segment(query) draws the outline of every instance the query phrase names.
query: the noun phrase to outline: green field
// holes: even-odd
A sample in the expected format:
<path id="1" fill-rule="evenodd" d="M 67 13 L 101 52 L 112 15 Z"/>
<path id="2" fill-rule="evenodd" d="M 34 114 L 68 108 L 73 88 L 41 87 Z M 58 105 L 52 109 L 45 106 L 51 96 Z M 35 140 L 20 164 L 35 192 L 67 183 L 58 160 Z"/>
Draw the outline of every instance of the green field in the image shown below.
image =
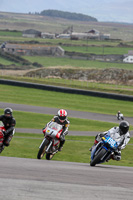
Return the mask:
<path id="1" fill-rule="evenodd" d="M 4 31 L 0 30 L 0 38 L 1 36 L 14 37 L 21 37 L 22 36 L 22 32 L 18 31 L 5 31 L 7 30 Z"/>
<path id="2" fill-rule="evenodd" d="M 6 59 L 0 56 L 0 64 L 5 65 L 16 65 L 16 66 L 20 65 L 20 64 Z"/>
<path id="3" fill-rule="evenodd" d="M 111 114 L 115 116 L 116 113 L 119 109 L 126 116 L 132 117 L 133 115 L 133 102 L 115 100 L 111 99 L 101 98 L 82 95 L 71 94 L 41 90 L 25 88 L 21 87 L 2 85 L 0 85 L 0 91 L 2 95 L 0 101 L 3 102 L 7 102 L 14 103 L 31 105 L 49 107 L 61 108 L 75 110 L 90 112 L 107 114 Z M 8 97 L 7 99 L 7 95 L 8 93 Z"/>
<path id="4" fill-rule="evenodd" d="M 40 77 L 36 75 L 33 74 L 32 77 L 24 76 L 2 76 L 2 71 L 0 77 L 0 78 L 4 79 L 8 79 L 18 81 L 28 82 L 35 83 L 58 86 L 74 88 L 83 89 L 87 90 L 98 91 L 110 93 L 124 94 L 127 95 L 133 95 L 133 87 L 128 85 L 114 84 L 108 84 L 93 82 L 84 81 L 72 80 L 57 78 L 46 78 Z"/>
<path id="5" fill-rule="evenodd" d="M 97 69 L 104 68 L 112 68 L 125 69 L 132 70 L 133 66 L 133 64 L 119 63 L 104 62 L 100 61 L 85 60 L 77 59 L 61 58 L 56 57 L 38 56 L 23 56 L 23 58 L 33 63 L 34 62 L 36 62 L 40 64 L 45 67 L 54 66 L 60 67 L 63 66 L 72 67 L 95 68 L 99 68 Z"/>
<path id="6" fill-rule="evenodd" d="M 72 46 L 73 47 L 69 46 L 71 47 L 65 46 L 61 46 L 65 51 L 74 52 L 86 53 L 91 54 L 98 54 L 102 55 L 111 54 L 117 54 L 121 55 L 128 54 L 129 47 L 122 47 L 124 48 L 118 47 L 105 47 L 101 45 L 102 46 L 97 47 L 97 46 L 90 47 L 92 46 L 85 47 L 77 46 L 78 47 Z M 133 48 L 129 48 L 132 50 Z"/>
<path id="7" fill-rule="evenodd" d="M 48 122 L 53 118 L 53 115 L 43 114 L 28 112 L 26 112 L 14 111 L 13 114 L 15 118 L 17 123 L 16 122 L 16 127 L 19 128 L 25 128 L 40 129 L 40 133 L 42 129 L 46 124 Z M 102 132 L 107 130 L 114 126 L 118 125 L 117 121 L 114 123 L 104 122 L 86 119 L 74 118 L 69 117 L 69 118 L 71 124 L 69 130 L 76 131 L 97 131 Z M 0 114 L 3 114 L 3 110 L 1 108 L 0 110 Z M 79 125 L 80 123 L 80 127 Z"/>
<path id="8" fill-rule="evenodd" d="M 0 41 L 12 41 L 29 42 L 29 43 L 34 41 L 36 43 L 47 44 L 52 45 L 50 44 L 57 45 L 63 45 L 64 47 L 64 44 L 76 46 L 74 45 L 83 46 L 81 45 L 88 46 L 94 45 L 99 46 L 101 46 L 103 49 L 103 45 L 108 46 L 117 47 L 115 46 L 119 45 L 120 41 L 114 41 L 106 40 L 102 41 L 96 40 L 78 40 L 62 39 L 57 39 L 59 38 L 54 39 L 50 39 L 44 38 L 46 39 L 40 38 L 30 38 L 22 37 L 22 33 L 21 32 L 17 32 L 3 31 L 1 29 L 0 34 Z M 132 45 L 132 42 L 124 42 L 124 44 Z M 15 36 L 15 40 L 14 38 Z"/>
<path id="9" fill-rule="evenodd" d="M 94 141 L 94 137 L 76 136 L 68 136 L 70 135 L 66 136 L 66 142 L 62 151 L 63 152 L 59 152 L 54 156 L 53 160 L 76 162 L 88 163 L 89 165 L 90 159 L 90 153 L 89 149 L 92 145 Z M 28 134 L 16 133 L 14 137 L 11 142 L 10 147 L 6 148 L 5 149 L 2 153 L 1 156 L 17 157 L 30 158 L 36 159 L 39 148 L 40 145 L 43 139 L 43 135 L 34 134 Z M 132 160 L 133 145 L 127 145 L 127 147 L 122 152 L 122 160 L 119 162 L 111 160 L 107 163 L 104 164 L 115 165 L 128 166 L 133 167 L 133 158 Z M 132 137 L 129 144 L 133 144 L 133 139 Z"/>
<path id="10" fill-rule="evenodd" d="M 128 51 L 133 49 L 132 42 L 116 41 L 109 40 L 109 41 L 87 40 L 79 40 L 75 41 L 68 39 L 56 39 L 50 40 L 52 39 L 32 38 L 26 38 L 22 37 L 22 33 L 23 32 L 19 31 L 0 30 L 0 43 L 2 43 L 6 41 L 8 42 L 15 43 L 30 43 L 28 44 L 38 43 L 38 45 L 46 44 L 47 45 L 60 45 L 65 51 L 72 52 L 86 53 L 89 57 L 89 54 L 100 54 L 98 55 L 114 54 L 123 55 L 128 53 Z M 52 66 L 70 66 L 75 67 L 94 68 L 116 68 L 132 70 L 132 64 L 118 63 L 105 62 L 97 61 L 74 59 L 67 58 L 63 58 L 43 56 L 25 56 L 24 58 L 28 60 L 33 63 L 37 62 L 38 63 L 45 67 Z M 14 62 L 0 58 L 0 64 L 5 65 L 10 65 L 14 64 Z M 20 23 L 24 21 L 24 20 L 19 19 Z M 119 45 L 123 44 L 123 46 Z M 23 65 L 22 68 L 23 70 Z"/>

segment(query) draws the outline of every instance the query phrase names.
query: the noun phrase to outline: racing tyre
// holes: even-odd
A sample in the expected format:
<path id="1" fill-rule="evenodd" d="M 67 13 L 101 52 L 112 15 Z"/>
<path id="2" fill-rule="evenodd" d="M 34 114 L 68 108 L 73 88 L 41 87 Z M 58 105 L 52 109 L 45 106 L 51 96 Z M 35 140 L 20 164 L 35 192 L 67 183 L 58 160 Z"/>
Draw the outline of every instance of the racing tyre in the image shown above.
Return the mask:
<path id="1" fill-rule="evenodd" d="M 53 158 L 54 154 L 48 153 L 46 155 L 46 159 L 49 160 L 51 160 Z"/>
<path id="2" fill-rule="evenodd" d="M 42 159 L 45 153 L 45 151 L 48 145 L 49 142 L 46 138 L 41 146 L 41 148 L 39 150 L 37 157 L 38 159 Z"/>
<path id="3" fill-rule="evenodd" d="M 98 163 L 99 163 L 101 159 L 106 152 L 106 149 L 102 148 L 100 152 L 94 157 L 94 159 L 90 161 L 90 166 L 94 166 Z"/>

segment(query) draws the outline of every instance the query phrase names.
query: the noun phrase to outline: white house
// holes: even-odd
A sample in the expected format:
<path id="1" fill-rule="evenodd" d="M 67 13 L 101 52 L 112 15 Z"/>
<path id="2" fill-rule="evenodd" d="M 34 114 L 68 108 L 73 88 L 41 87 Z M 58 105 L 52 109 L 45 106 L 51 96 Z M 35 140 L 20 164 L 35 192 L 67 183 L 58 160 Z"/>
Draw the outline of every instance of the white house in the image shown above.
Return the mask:
<path id="1" fill-rule="evenodd" d="M 133 55 L 129 55 L 123 59 L 123 62 L 128 63 L 133 63 Z"/>

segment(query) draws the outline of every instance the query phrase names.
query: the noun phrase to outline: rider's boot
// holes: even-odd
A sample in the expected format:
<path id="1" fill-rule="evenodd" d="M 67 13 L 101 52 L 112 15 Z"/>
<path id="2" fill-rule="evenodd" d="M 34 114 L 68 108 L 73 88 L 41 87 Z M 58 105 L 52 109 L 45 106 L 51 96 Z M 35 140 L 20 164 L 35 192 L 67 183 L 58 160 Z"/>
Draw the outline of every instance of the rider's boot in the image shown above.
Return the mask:
<path id="1" fill-rule="evenodd" d="M 66 141 L 60 141 L 60 145 L 59 146 L 58 151 L 62 151 L 63 146 L 65 142 Z"/>
<path id="2" fill-rule="evenodd" d="M 0 148 L 0 153 L 3 151 L 5 146 L 3 144 Z"/>

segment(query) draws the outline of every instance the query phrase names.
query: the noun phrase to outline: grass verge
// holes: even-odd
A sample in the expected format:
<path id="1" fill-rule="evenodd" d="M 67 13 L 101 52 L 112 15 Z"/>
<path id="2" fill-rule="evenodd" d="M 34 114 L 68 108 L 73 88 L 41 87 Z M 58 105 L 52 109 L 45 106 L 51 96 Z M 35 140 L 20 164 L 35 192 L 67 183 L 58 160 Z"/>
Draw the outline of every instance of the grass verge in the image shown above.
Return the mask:
<path id="1" fill-rule="evenodd" d="M 46 124 L 48 122 L 53 118 L 53 115 L 51 115 L 35 113 L 26 112 L 14 111 L 13 114 L 16 120 L 16 127 L 19 128 L 28 128 L 39 129 L 41 130 Z M 117 123 L 101 122 L 102 121 L 89 120 L 85 119 L 73 118 L 69 117 L 70 123 L 71 123 L 70 126 L 69 130 L 76 131 L 101 131 L 99 132 L 105 131 L 109 129 L 114 126 L 118 125 Z M 3 111 L 1 108 L 0 111 L 1 115 L 3 112 Z"/>
<path id="2" fill-rule="evenodd" d="M 83 111 L 96 113 L 111 114 L 115 116 L 115 115 L 119 109 L 125 116 L 133 117 L 133 104 L 132 102 L 102 98 L 88 96 L 75 94 L 69 94 L 65 93 L 41 90 L 21 87 L 4 85 L 0 85 L 0 91 L 1 95 L 0 100 L 2 102 L 7 102 L 12 103 L 42 106 L 49 107 L 53 107 L 58 109 L 62 108 L 66 109 Z"/>
<path id="3" fill-rule="evenodd" d="M 99 68 L 97 69 L 114 68 L 125 69 L 132 70 L 132 64 L 124 63 L 118 63 L 104 62 L 92 60 L 73 59 L 67 58 L 63 58 L 47 56 L 23 56 L 23 58 L 33 63 L 36 62 L 40 64 L 45 67 L 56 66 L 69 66 L 74 67 L 91 68 Z"/>
<path id="4" fill-rule="evenodd" d="M 41 84 L 50 85 L 66 87 L 81 89 L 87 90 L 98 91 L 110 93 L 124 94 L 129 95 L 133 95 L 133 88 L 132 86 L 113 84 L 108 84 L 92 82 L 85 81 L 73 80 L 64 79 L 56 78 L 48 78 L 32 77 L 28 77 L 10 76 L 0 76 L 0 78 L 5 79 L 13 80 L 17 81 L 21 81 L 33 83 L 37 83 Z"/>

